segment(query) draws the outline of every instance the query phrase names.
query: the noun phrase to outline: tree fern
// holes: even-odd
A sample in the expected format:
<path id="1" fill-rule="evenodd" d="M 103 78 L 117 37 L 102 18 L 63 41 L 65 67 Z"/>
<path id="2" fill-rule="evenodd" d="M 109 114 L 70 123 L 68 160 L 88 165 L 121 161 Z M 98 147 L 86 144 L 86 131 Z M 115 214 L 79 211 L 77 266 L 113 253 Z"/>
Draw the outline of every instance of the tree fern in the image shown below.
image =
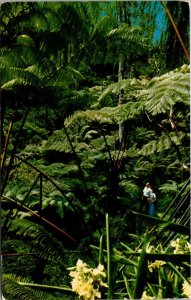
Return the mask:
<path id="1" fill-rule="evenodd" d="M 123 80 L 113 84 L 109 85 L 102 94 L 99 99 L 100 102 L 104 97 L 110 94 L 119 92 L 121 89 L 125 89 L 125 95 L 132 97 L 136 97 L 137 101 L 141 101 L 138 107 L 144 108 L 146 111 L 154 116 L 155 115 L 163 113 L 170 113 L 172 109 L 176 104 L 180 102 L 189 105 L 189 66 L 185 65 L 180 68 L 163 75 L 160 77 L 155 77 L 149 81 L 150 80 L 141 79 L 143 80 L 131 79 Z M 118 110 L 123 111 L 125 106 Z M 136 108 L 135 104 L 132 108 Z M 132 111 L 131 107 L 127 107 Z"/>

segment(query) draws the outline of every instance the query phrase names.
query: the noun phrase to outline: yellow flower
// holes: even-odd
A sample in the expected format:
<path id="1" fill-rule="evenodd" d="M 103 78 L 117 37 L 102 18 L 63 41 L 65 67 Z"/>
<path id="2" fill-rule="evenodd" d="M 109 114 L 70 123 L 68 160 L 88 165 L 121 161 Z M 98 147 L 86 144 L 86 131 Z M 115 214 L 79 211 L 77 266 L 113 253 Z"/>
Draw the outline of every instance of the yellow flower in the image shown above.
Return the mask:
<path id="1" fill-rule="evenodd" d="M 180 240 L 178 237 L 176 240 L 172 240 L 170 243 L 170 245 L 174 248 L 175 248 L 173 252 L 175 254 L 176 254 L 180 253 L 178 254 L 182 253 L 180 245 Z"/>
<path id="2" fill-rule="evenodd" d="M 102 281 L 102 277 L 105 277 L 106 275 L 104 271 L 104 267 L 100 264 L 97 268 L 93 269 L 89 267 L 86 263 L 79 259 L 77 262 L 76 267 L 72 268 L 69 268 L 70 272 L 70 276 L 73 277 L 72 282 L 71 280 L 72 290 L 74 291 L 84 300 L 93 300 L 96 298 L 101 298 L 101 294 L 99 290 L 100 287 L 103 286 L 107 287 L 107 285 Z"/>
<path id="3" fill-rule="evenodd" d="M 172 247 L 176 247 L 176 243 L 177 244 L 175 240 L 172 240 L 170 243 L 170 244 Z"/>
<path id="4" fill-rule="evenodd" d="M 184 295 L 188 297 L 190 300 L 191 296 L 191 286 L 188 281 L 184 281 L 183 285 L 182 286 L 182 290 Z"/>
<path id="5" fill-rule="evenodd" d="M 77 291 L 80 296 L 83 296 L 87 298 L 93 293 L 93 287 L 91 283 L 89 282 L 84 282 L 84 283 L 80 285 Z"/>
<path id="6" fill-rule="evenodd" d="M 186 244 L 186 248 L 185 246 L 186 250 L 187 251 L 191 252 L 191 245 L 188 241 Z"/>
<path id="7" fill-rule="evenodd" d="M 159 268 L 163 265 L 167 263 L 163 262 L 165 261 L 155 260 L 156 261 L 148 265 L 148 268 L 150 272 L 153 272 L 154 269 Z"/>
<path id="8" fill-rule="evenodd" d="M 99 290 L 95 290 L 95 296 L 100 299 L 101 297 L 101 292 L 100 294 Z"/>
<path id="9" fill-rule="evenodd" d="M 104 268 L 104 266 L 100 264 L 99 263 L 98 268 L 99 270 L 103 272 Z"/>
<path id="10" fill-rule="evenodd" d="M 148 253 L 151 253 L 154 248 L 153 246 L 149 245 L 148 245 L 146 249 L 147 254 Z"/>
<path id="11" fill-rule="evenodd" d="M 72 271 L 68 274 L 72 277 L 76 277 L 77 276 L 77 272 L 76 271 Z"/>
<path id="12" fill-rule="evenodd" d="M 100 286 L 102 286 L 108 288 L 108 285 L 102 281 L 100 281 Z"/>
<path id="13" fill-rule="evenodd" d="M 94 269 L 93 270 L 93 276 L 97 276 L 100 275 L 105 277 L 106 275 L 104 271 L 102 270 L 104 270 L 104 266 L 100 264 L 99 263 L 98 268 Z"/>
<path id="14" fill-rule="evenodd" d="M 191 244 L 184 239 L 179 239 L 178 237 L 178 239 L 171 241 L 170 245 L 172 245 L 170 246 L 174 248 L 174 249 L 173 253 L 178 254 L 182 254 L 187 252 L 191 252 Z"/>
<path id="15" fill-rule="evenodd" d="M 77 268 L 83 268 L 85 264 L 84 264 L 82 260 L 78 259 L 77 264 L 76 263 Z"/>
<path id="16" fill-rule="evenodd" d="M 156 298 L 154 297 L 150 297 L 152 296 L 147 295 L 146 291 L 144 291 L 141 299 L 144 300 L 152 300 Z"/>

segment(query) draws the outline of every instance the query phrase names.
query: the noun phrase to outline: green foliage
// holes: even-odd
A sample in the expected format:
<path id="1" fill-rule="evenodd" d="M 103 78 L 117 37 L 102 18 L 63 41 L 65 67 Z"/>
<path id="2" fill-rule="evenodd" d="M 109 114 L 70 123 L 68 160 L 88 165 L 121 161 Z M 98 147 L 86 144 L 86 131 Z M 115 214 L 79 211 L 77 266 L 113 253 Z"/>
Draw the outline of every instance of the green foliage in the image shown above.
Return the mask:
<path id="1" fill-rule="evenodd" d="M 80 256 L 91 265 L 98 261 L 95 249 L 90 251 L 89 244 L 100 244 L 99 261 L 108 266 L 108 281 L 109 285 L 108 298 L 141 297 L 144 291 L 156 298 L 181 296 L 181 283 L 187 276 L 187 266 L 184 261 L 186 256 L 174 256 L 166 245 L 182 233 L 187 234 L 189 218 L 188 185 L 184 188 L 184 183 L 188 181 L 189 161 L 189 84 L 189 66 L 185 65 L 174 70 L 168 69 L 163 57 L 169 49 L 155 47 L 150 43 L 156 27 L 155 22 L 156 12 L 160 5 L 146 2 L 127 2 L 101 3 L 65 2 L 3 3 L 1 13 L 1 26 L 2 35 L 1 60 L 2 116 L 1 125 L 2 147 L 2 218 L 4 281 L 3 292 L 6 299 L 74 299 L 75 295 L 66 289 L 70 283 L 66 268 L 75 263 Z M 144 185 L 149 180 L 157 193 L 157 219 L 132 214 L 131 210 L 138 211 Z M 144 240 L 146 228 L 155 233 L 160 242 L 153 253 L 147 253 L 146 245 L 139 247 L 139 242 Z M 157 260 L 157 257 L 166 262 L 152 277 L 147 267 L 147 262 Z M 79 241 L 79 245 L 71 243 L 63 238 L 63 234 L 73 236 Z M 110 213 L 110 222 L 105 235 L 105 216 Z M 124 128 L 123 139 L 119 138 L 119 128 L 122 124 Z M 120 61 L 124 80 L 118 80 Z M 145 271 L 148 276 L 148 282 L 140 281 Z M 124 104 L 118 105 L 119 93 Z M 103 250 L 107 239 L 107 253 Z M 163 287 L 166 281 L 167 286 L 166 293 Z M 155 221 L 161 224 L 153 227 Z M 180 195 L 173 201 L 178 192 Z M 161 218 L 166 220 L 161 223 Z"/>

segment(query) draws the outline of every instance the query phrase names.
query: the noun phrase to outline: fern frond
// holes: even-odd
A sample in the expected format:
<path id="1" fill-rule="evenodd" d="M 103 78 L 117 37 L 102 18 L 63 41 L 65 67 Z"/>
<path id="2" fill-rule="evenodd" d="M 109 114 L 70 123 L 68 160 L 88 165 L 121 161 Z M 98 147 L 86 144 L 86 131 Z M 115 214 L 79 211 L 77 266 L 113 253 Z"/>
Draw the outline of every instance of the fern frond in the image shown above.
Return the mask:
<path id="1" fill-rule="evenodd" d="M 138 198 L 140 193 L 140 189 L 133 181 L 129 180 L 122 180 L 120 183 L 121 187 L 122 185 L 124 189 L 128 196 L 127 198 L 134 198 Z M 128 200 L 130 199 L 126 199 L 127 204 L 128 202 Z M 133 194 L 133 197 L 132 196 Z"/>
<path id="2" fill-rule="evenodd" d="M 119 41 L 120 39 L 124 41 L 125 42 L 125 46 L 127 47 L 129 46 L 128 50 L 130 51 L 135 48 L 134 47 L 138 45 L 146 48 L 147 47 L 148 49 L 148 46 L 147 39 L 144 37 L 142 28 L 137 26 L 138 27 L 131 27 L 129 26 L 125 23 L 121 23 L 118 28 L 116 28 L 110 31 L 108 35 L 108 37 L 111 37 Z"/>
<path id="3" fill-rule="evenodd" d="M 22 45 L 27 45 L 32 46 L 34 45 L 34 41 L 33 40 L 29 35 L 23 34 L 24 35 L 19 35 L 17 38 L 17 42 Z"/>
<path id="4" fill-rule="evenodd" d="M 41 148 L 42 151 L 46 153 L 48 151 L 55 151 L 69 153 L 71 152 L 71 147 L 69 143 L 63 130 L 55 130 L 52 135 L 48 138 L 48 140 L 44 142 Z"/>
<path id="5" fill-rule="evenodd" d="M 102 36 L 103 35 L 107 34 L 109 25 L 110 25 L 116 20 L 110 16 L 107 15 L 99 19 L 97 23 L 95 25 L 92 33 L 90 38 L 92 39 L 90 40 L 93 40 L 97 38 L 97 36 L 99 37 L 101 31 Z"/>
<path id="6" fill-rule="evenodd" d="M 64 171 L 65 165 L 62 163 L 55 163 L 51 164 L 47 166 L 43 165 L 39 166 L 39 168 L 43 171 L 45 171 L 48 176 L 58 177 L 58 176 L 63 174 L 66 172 Z"/>
<path id="7" fill-rule="evenodd" d="M 145 107 L 146 110 L 153 115 L 156 115 L 161 113 L 170 112 L 173 106 L 178 102 L 182 102 L 189 105 L 189 99 L 190 79 L 189 72 L 183 73 L 181 68 L 178 70 L 173 71 L 175 72 L 170 72 L 160 77 L 156 77 L 151 80 L 148 85 L 147 89 L 142 91 L 142 96 L 146 98 Z"/>
<path id="8" fill-rule="evenodd" d="M 86 110 L 88 111 L 81 112 L 77 112 L 72 115 L 74 116 L 68 117 L 65 121 L 65 126 L 67 127 L 77 125 L 79 124 L 80 125 L 87 122 L 96 122 L 102 124 L 106 123 L 107 124 L 111 124 L 113 123 L 113 119 L 111 115 L 110 115 L 105 111 L 100 111 Z"/>
<path id="9" fill-rule="evenodd" d="M 139 154 L 145 155 L 145 156 L 155 153 L 157 151 L 157 147 L 158 141 L 154 140 L 152 141 L 151 141 L 145 145 L 143 147 L 139 152 Z M 169 149 L 169 145 L 170 144 L 166 145 Z"/>
<path id="10" fill-rule="evenodd" d="M 159 189 L 161 192 L 162 193 L 167 193 L 172 192 L 177 193 L 178 191 L 178 186 L 176 182 L 172 180 L 169 180 L 161 186 L 160 185 Z"/>
<path id="11" fill-rule="evenodd" d="M 23 78 L 16 78 L 14 79 L 13 79 L 7 82 L 1 86 L 2 89 L 6 89 L 8 90 L 13 88 L 13 87 L 26 85 L 26 81 L 23 80 Z"/>
<path id="12" fill-rule="evenodd" d="M 64 251 L 60 243 L 47 231 L 42 226 L 28 220 L 22 219 L 16 219 L 12 221 L 11 226 L 9 230 L 14 231 L 16 231 L 18 236 L 23 237 L 31 238 L 30 239 L 32 243 L 33 243 L 35 248 L 35 252 L 37 252 L 39 256 L 45 259 L 51 259 L 57 261 L 62 260 Z"/>
<path id="13" fill-rule="evenodd" d="M 121 122 L 123 122 L 128 119 L 132 119 L 138 116 L 142 111 L 143 106 L 141 102 L 131 101 L 128 102 L 119 106 L 113 107 L 105 107 L 100 110 L 88 110 L 84 112 L 77 112 L 72 115 L 65 120 L 65 126 L 75 128 L 75 126 L 83 126 L 83 125 L 88 123 L 107 124 L 117 124 Z"/>
<path id="14" fill-rule="evenodd" d="M 4 81 L 7 81 L 2 85 L 2 89 L 6 89 L 8 90 L 13 88 L 16 86 L 27 86 L 25 85 L 36 86 L 36 87 L 40 86 L 42 79 L 45 77 L 46 73 L 41 72 L 42 66 L 34 65 L 24 69 L 24 68 L 14 66 L 10 67 L 9 65 L 9 76 L 8 78 L 4 77 L 3 78 Z M 38 72 L 37 70 L 38 67 Z"/>
<path id="15" fill-rule="evenodd" d="M 98 135 L 98 132 L 95 130 L 90 130 L 87 132 L 86 133 L 84 137 L 84 140 L 90 140 L 94 138 L 92 137 Z"/>
<path id="16" fill-rule="evenodd" d="M 26 300 L 45 300 L 47 299 L 43 293 L 44 292 L 32 290 L 31 288 L 25 287 L 19 284 L 18 281 L 28 282 L 29 281 L 11 274 L 4 274 L 2 280 L 3 289 L 3 293 L 11 297 L 11 299 Z"/>
<path id="17" fill-rule="evenodd" d="M 160 136 L 158 140 L 153 140 L 143 146 L 143 147 L 139 152 L 139 154 L 144 155 L 148 155 L 166 150 L 171 148 L 173 144 L 177 145 L 181 145 L 181 139 L 183 139 L 184 135 L 183 133 L 179 133 L 179 135 L 173 132 L 171 132 L 168 136 L 163 134 L 164 135 Z"/>
<path id="18" fill-rule="evenodd" d="M 5 274 L 4 273 L 3 278 L 6 279 L 16 282 L 19 281 L 25 283 L 33 283 L 33 281 L 32 281 L 28 278 L 23 278 L 22 276 L 18 276 L 14 274 Z"/>
<path id="19" fill-rule="evenodd" d="M 119 106 L 113 107 L 106 107 L 102 109 L 101 110 L 101 111 L 106 112 L 112 116 L 113 122 L 118 123 L 123 122 L 127 120 L 136 118 L 137 117 L 142 113 L 143 106 L 141 102 L 137 101 L 130 101 L 126 103 Z"/>
<path id="20" fill-rule="evenodd" d="M 5 274 L 4 273 L 2 283 L 3 281 L 3 291 L 6 295 L 12 297 L 8 299 L 27 300 L 39 299 L 44 300 L 54 300 L 58 299 L 58 295 L 59 295 L 59 299 L 63 299 L 64 300 L 69 298 L 68 294 L 72 294 L 74 293 L 72 289 L 67 287 L 61 286 L 54 286 L 50 285 L 38 284 L 28 280 L 25 278 L 11 274 Z"/>
<path id="21" fill-rule="evenodd" d="M 130 104 L 129 100 L 125 105 L 115 111 L 114 112 L 116 117 L 117 110 L 121 114 L 123 113 L 124 117 L 122 117 L 120 121 L 123 121 L 128 118 L 127 115 L 132 115 L 130 114 L 136 111 L 136 114 L 140 114 L 144 107 L 147 112 L 153 115 L 156 115 L 162 113 L 170 112 L 175 104 L 179 102 L 189 106 L 189 91 L 190 87 L 189 74 L 189 66 L 183 66 L 183 67 L 171 72 L 167 73 L 160 77 L 154 77 L 151 81 L 143 79 L 142 80 L 133 78 L 133 79 L 122 80 L 116 83 L 114 83 L 108 86 L 101 95 L 98 100 L 100 103 L 106 96 L 119 93 L 122 88 L 124 91 L 125 96 L 133 102 Z M 132 101 L 134 99 L 137 101 Z"/>
<path id="22" fill-rule="evenodd" d="M 40 284 L 36 284 L 30 280 L 30 281 L 26 278 L 21 277 L 14 274 L 3 274 L 2 279 L 3 289 L 3 293 L 8 297 L 12 297 L 7 299 L 28 300 L 53 300 L 57 299 L 57 297 L 51 294 L 49 294 L 50 290 L 52 292 L 60 292 L 68 294 L 73 292 L 71 289 L 62 287 L 48 286 Z M 62 295 L 59 299 L 63 299 Z"/>
<path id="23" fill-rule="evenodd" d="M 69 66 L 65 68 L 66 67 L 60 66 L 62 67 L 59 67 L 50 73 L 51 75 L 49 78 L 47 85 L 47 86 L 51 86 L 64 89 L 63 88 L 67 89 L 68 88 L 70 84 L 78 84 L 79 80 L 85 79 L 84 78 L 84 76 L 77 70 Z"/>
<path id="24" fill-rule="evenodd" d="M 132 79 L 124 79 L 119 81 L 115 83 L 110 84 L 104 91 L 99 98 L 98 101 L 100 103 L 102 99 L 103 99 L 110 94 L 118 94 L 121 90 L 125 90 L 125 93 L 132 96 L 130 97 L 133 97 L 133 95 L 137 94 L 139 90 L 140 90 L 145 86 L 145 80 L 142 79 L 142 80 L 134 78 Z M 146 81 L 147 83 L 148 81 L 148 80 Z"/>
<path id="25" fill-rule="evenodd" d="M 176 172 L 177 169 L 177 172 L 180 168 L 180 163 L 178 159 L 175 160 L 167 166 L 167 171 L 168 169 L 169 173 L 174 172 Z"/>

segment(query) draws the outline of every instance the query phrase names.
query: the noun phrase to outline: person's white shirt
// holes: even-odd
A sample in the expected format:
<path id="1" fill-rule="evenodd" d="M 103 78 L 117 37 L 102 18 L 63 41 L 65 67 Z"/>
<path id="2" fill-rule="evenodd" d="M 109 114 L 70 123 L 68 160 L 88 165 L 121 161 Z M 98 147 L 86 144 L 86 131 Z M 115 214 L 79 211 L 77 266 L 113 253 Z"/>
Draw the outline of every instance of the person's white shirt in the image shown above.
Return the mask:
<path id="1" fill-rule="evenodd" d="M 150 195 L 152 191 L 150 187 L 146 187 L 146 185 L 143 190 L 143 196 L 148 197 L 150 197 Z"/>

